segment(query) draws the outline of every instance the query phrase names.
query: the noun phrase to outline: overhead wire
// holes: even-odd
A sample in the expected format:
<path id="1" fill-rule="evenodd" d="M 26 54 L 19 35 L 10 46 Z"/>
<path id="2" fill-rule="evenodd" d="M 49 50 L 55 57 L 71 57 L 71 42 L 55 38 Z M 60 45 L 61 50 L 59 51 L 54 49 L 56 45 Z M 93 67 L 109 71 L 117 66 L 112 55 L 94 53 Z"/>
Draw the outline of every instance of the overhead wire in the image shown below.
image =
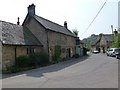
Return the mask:
<path id="1" fill-rule="evenodd" d="M 107 2 L 107 0 L 103 3 L 103 5 L 102 6 L 96 15 L 88 26 L 85 30 L 80 36 L 81 37 L 84 33 L 88 31 L 90 27 L 95 20 L 97 18 L 101 11 L 104 7 Z"/>

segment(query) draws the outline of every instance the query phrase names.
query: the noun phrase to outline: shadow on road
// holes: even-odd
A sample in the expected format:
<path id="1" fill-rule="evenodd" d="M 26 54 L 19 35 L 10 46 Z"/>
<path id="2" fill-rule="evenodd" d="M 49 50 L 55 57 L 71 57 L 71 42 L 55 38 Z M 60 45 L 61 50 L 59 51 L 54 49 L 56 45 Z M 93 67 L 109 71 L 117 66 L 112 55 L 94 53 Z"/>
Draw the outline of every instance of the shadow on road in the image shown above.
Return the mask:
<path id="1" fill-rule="evenodd" d="M 19 73 L 11 74 L 3 74 L 2 76 L 3 80 L 4 78 L 8 78 L 14 76 L 25 74 L 27 76 L 34 77 L 38 78 L 37 77 L 39 78 L 42 77 L 44 73 L 55 72 L 66 68 L 80 62 L 86 60 L 91 56 L 89 55 L 88 55 L 75 59 L 73 59 L 65 61 L 55 64 L 49 66 L 43 67 L 37 69 L 33 69 L 28 71 L 24 71 Z"/>

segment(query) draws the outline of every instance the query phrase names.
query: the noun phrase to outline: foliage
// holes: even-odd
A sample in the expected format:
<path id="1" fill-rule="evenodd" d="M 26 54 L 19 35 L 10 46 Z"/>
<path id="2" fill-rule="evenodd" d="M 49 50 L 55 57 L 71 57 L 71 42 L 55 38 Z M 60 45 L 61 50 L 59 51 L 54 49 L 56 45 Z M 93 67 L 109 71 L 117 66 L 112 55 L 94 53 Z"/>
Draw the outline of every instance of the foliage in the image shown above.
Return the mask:
<path id="1" fill-rule="evenodd" d="M 73 32 L 75 36 L 78 36 L 78 32 L 80 32 L 76 30 L 78 29 L 74 29 Z"/>
<path id="2" fill-rule="evenodd" d="M 120 34 L 119 33 L 115 35 L 113 45 L 112 43 L 112 47 L 116 48 L 120 48 Z"/>
<path id="3" fill-rule="evenodd" d="M 57 45 L 56 45 L 54 50 L 53 61 L 55 63 L 59 61 L 60 60 L 61 50 L 61 46 Z"/>
<path id="4" fill-rule="evenodd" d="M 22 71 L 21 70 L 21 68 L 15 65 L 11 65 L 13 66 L 6 66 L 6 70 L 3 70 L 3 73 L 14 73 Z"/>
<path id="5" fill-rule="evenodd" d="M 85 38 L 82 40 L 84 44 L 84 48 L 85 47 L 89 49 L 91 48 L 91 44 L 94 44 L 95 43 L 97 39 L 101 34 L 99 35 L 92 34 L 90 37 L 86 38 Z"/>
<path id="6" fill-rule="evenodd" d="M 103 34 L 104 33 L 100 33 L 99 36 L 101 38 Z"/>
<path id="7" fill-rule="evenodd" d="M 15 73 L 21 71 L 26 70 L 37 67 L 38 66 L 43 66 L 49 64 L 49 58 L 47 54 L 45 53 L 35 53 L 37 54 L 33 54 L 26 56 L 21 56 L 16 58 L 16 63 L 15 61 L 16 64 L 12 66 L 6 66 L 6 70 L 3 70 L 3 73 Z"/>
<path id="8" fill-rule="evenodd" d="M 81 56 L 79 54 L 75 54 L 74 56 L 73 54 L 73 58 L 79 58 Z"/>
<path id="9" fill-rule="evenodd" d="M 16 66 L 24 68 L 22 67 L 28 67 L 30 64 L 31 63 L 29 59 L 30 59 L 29 56 L 19 56 L 21 57 L 17 57 L 16 60 Z"/>
<path id="10" fill-rule="evenodd" d="M 45 53 L 35 53 L 37 54 L 33 54 L 29 55 L 30 59 L 29 59 L 31 62 L 30 66 L 31 64 L 31 66 L 34 65 L 36 66 L 37 64 L 37 66 L 42 65 L 48 64 L 49 62 L 49 58 L 47 54 Z"/>
<path id="11" fill-rule="evenodd" d="M 45 53 L 35 53 L 37 54 L 32 54 L 28 56 L 21 56 L 16 59 L 16 65 L 22 68 L 24 67 L 28 67 L 37 66 L 44 65 L 48 63 L 49 63 L 49 59 L 47 54 Z"/>

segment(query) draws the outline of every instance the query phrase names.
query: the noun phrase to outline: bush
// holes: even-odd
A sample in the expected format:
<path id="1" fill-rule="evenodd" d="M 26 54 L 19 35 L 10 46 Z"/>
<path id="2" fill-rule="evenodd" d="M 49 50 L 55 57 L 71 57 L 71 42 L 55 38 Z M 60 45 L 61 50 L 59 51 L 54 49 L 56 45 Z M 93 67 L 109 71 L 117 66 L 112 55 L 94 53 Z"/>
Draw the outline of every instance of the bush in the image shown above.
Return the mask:
<path id="1" fill-rule="evenodd" d="M 37 53 L 35 54 L 31 54 L 27 56 L 21 56 L 16 59 L 16 65 L 22 68 L 26 67 L 30 67 L 37 66 L 44 65 L 49 63 L 49 58 L 47 54 L 45 53 Z"/>
<path id="2" fill-rule="evenodd" d="M 12 73 L 15 73 L 21 71 L 21 68 L 15 65 L 11 66 L 6 66 L 6 69 L 2 71 L 4 72 L 2 73 L 10 73 L 8 74 Z"/>
<path id="3" fill-rule="evenodd" d="M 61 50 L 61 46 L 57 45 L 56 44 L 54 51 L 54 55 L 52 56 L 53 60 L 53 63 L 56 63 L 60 61 Z"/>
<path id="4" fill-rule="evenodd" d="M 47 54 L 43 53 L 42 52 L 40 56 L 42 60 L 43 65 L 44 64 L 45 64 L 49 63 L 49 58 Z"/>
<path id="5" fill-rule="evenodd" d="M 73 54 L 73 58 L 79 58 L 81 56 L 79 54 L 75 54 L 74 56 Z"/>
<path id="6" fill-rule="evenodd" d="M 38 66 L 43 66 L 49 64 L 49 58 L 47 54 L 45 53 L 35 53 L 37 54 L 33 54 L 26 56 L 21 56 L 16 58 L 15 65 L 11 66 L 6 65 L 6 69 L 2 71 L 4 72 L 2 73 L 15 73 L 20 71 L 27 70 L 34 68 L 36 68 Z"/>
<path id="7" fill-rule="evenodd" d="M 30 63 L 30 58 L 27 56 L 19 56 L 21 57 L 17 57 L 16 60 L 16 66 L 24 68 L 22 67 L 28 67 L 29 66 L 31 62 Z"/>

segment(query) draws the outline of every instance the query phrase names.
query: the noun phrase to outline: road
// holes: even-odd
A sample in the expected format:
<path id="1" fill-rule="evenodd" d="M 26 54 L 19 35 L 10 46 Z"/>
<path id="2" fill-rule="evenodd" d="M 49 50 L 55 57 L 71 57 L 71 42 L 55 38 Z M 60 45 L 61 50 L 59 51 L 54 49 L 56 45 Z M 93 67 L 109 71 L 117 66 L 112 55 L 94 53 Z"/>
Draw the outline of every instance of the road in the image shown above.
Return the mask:
<path id="1" fill-rule="evenodd" d="M 3 88 L 118 88 L 118 60 L 112 57 L 108 57 L 104 54 L 90 54 L 90 56 L 85 57 L 73 60 L 70 60 L 56 64 L 49 66 L 36 69 L 28 71 L 18 74 L 19 75 L 9 77 L 2 80 L 2 84 Z"/>

